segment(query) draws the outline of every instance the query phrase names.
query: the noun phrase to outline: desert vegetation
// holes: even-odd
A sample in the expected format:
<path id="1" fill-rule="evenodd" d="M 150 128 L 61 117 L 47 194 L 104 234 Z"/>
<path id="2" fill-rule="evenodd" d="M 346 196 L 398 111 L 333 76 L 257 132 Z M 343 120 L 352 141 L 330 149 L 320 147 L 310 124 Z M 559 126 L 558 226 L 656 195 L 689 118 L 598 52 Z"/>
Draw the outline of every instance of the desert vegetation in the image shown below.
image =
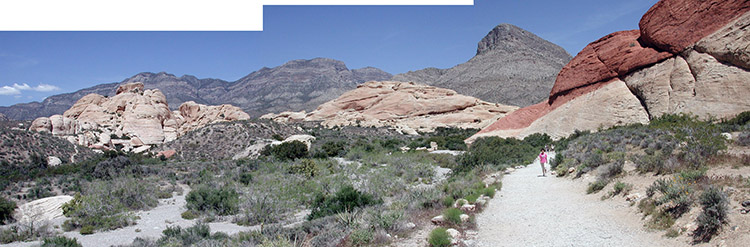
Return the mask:
<path id="1" fill-rule="evenodd" d="M 71 195 L 75 198 L 62 206 L 67 219 L 60 230 L 92 234 L 132 225 L 137 221 L 134 212 L 158 206 L 159 199 L 172 197 L 174 193 L 185 193 L 186 208 L 181 217 L 198 220 L 199 224 L 188 228 L 169 228 L 157 239 L 137 239 L 132 246 L 150 246 L 206 244 L 233 246 L 259 245 L 266 246 L 299 246 L 305 244 L 316 246 L 379 246 L 410 235 L 421 222 L 428 222 L 433 215 L 457 210 L 454 203 L 458 199 L 474 204 L 481 195 L 492 197 L 501 184 L 483 185 L 482 177 L 512 166 L 530 163 L 540 143 L 550 138 L 540 135 L 523 140 L 492 138 L 481 139 L 469 148 L 462 141 L 478 130 L 442 129 L 412 137 L 382 128 L 342 127 L 330 129 L 304 124 L 291 127 L 263 121 L 241 121 L 212 125 L 194 131 L 172 143 L 165 144 L 163 148 L 178 147 L 180 154 L 169 160 L 151 153 L 137 154 L 109 151 L 80 161 L 64 163 L 54 167 L 45 166 L 41 155 L 27 163 L 14 163 L 12 179 L 3 185 L 3 213 L 10 215 L 16 204 L 52 195 Z M 283 139 L 294 134 L 308 134 L 317 137 L 309 149 L 303 142 L 289 142 L 265 148 L 257 159 L 245 158 L 233 160 L 231 153 L 264 139 Z M 35 239 L 54 242 L 75 244 L 62 238 L 51 238 L 59 233 L 50 227 L 37 225 L 31 229 L 15 226 L 4 228 L 4 243 Z M 245 226 L 261 225 L 263 230 L 232 235 L 210 233 L 207 223 L 216 221 L 230 222 Z M 466 151 L 463 155 L 435 154 L 424 151 L 434 141 L 440 148 Z M 448 215 L 453 222 L 445 226 L 462 229 L 472 227 L 471 223 L 456 222 L 454 212 Z M 242 132 L 257 127 L 248 134 Z"/>
<path id="2" fill-rule="evenodd" d="M 718 233 L 727 222 L 727 206 L 730 201 L 730 193 L 738 188 L 740 193 L 747 193 L 748 183 L 741 176 L 737 179 L 729 177 L 708 176 L 707 171 L 715 167 L 728 165 L 735 168 L 747 166 L 750 159 L 747 155 L 733 155 L 726 152 L 730 146 L 744 146 L 750 129 L 750 112 L 745 112 L 732 119 L 720 120 L 702 120 L 688 114 L 664 115 L 653 120 L 647 125 L 635 124 L 607 129 L 601 129 L 595 133 L 587 132 L 577 132 L 556 142 L 556 148 L 560 151 L 551 164 L 558 176 L 569 176 L 579 178 L 588 174 L 595 174 L 595 180 L 589 183 L 586 193 L 597 193 L 613 183 L 612 190 L 601 198 L 605 199 L 620 195 L 626 195 L 633 189 L 633 185 L 619 181 L 629 174 L 653 175 L 653 182 L 646 189 L 646 197 L 638 202 L 639 209 L 648 219 L 646 225 L 651 228 L 667 231 L 667 236 L 674 237 L 688 230 L 674 225 L 678 219 L 695 207 L 701 208 L 701 212 L 696 221 L 697 228 L 690 230 L 694 242 L 707 242 Z M 737 137 L 730 140 L 725 136 L 730 132 Z M 735 200 L 742 200 L 742 196 L 734 195 Z"/>

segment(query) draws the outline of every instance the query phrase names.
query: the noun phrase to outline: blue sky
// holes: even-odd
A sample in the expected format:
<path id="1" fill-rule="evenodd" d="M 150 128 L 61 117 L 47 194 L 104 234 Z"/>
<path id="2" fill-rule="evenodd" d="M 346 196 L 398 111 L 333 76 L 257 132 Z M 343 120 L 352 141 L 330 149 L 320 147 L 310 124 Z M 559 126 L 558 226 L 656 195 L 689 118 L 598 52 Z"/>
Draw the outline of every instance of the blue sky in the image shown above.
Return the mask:
<path id="1" fill-rule="evenodd" d="M 447 68 L 466 61 L 475 54 L 477 42 L 499 23 L 511 23 L 563 47 L 573 56 L 589 43 L 611 32 L 638 28 L 637 24 L 641 17 L 657 0 L 577 0 L 573 1 L 543 0 L 512 1 L 508 0 L 476 0 L 474 6 L 264 6 L 264 31 L 260 32 L 0 32 L 0 105 L 5 106 L 22 102 L 39 101 L 50 95 L 73 91 L 98 84 L 119 81 L 141 72 L 166 72 L 178 75 L 188 74 L 203 78 L 216 78 L 233 81 L 263 67 L 275 67 L 289 60 L 326 57 L 344 61 L 350 69 L 373 66 L 394 74 L 430 67 Z"/>

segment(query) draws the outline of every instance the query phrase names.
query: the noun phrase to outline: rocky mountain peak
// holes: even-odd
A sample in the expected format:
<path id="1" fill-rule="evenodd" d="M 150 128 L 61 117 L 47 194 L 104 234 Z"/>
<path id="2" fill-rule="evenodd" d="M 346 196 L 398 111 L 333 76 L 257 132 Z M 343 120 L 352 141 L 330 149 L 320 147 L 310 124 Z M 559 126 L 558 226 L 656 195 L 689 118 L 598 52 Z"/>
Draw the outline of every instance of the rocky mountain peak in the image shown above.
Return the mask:
<path id="1" fill-rule="evenodd" d="M 508 23 L 504 23 L 498 25 L 489 32 L 478 44 L 476 55 L 481 55 L 496 50 L 511 51 L 517 49 L 529 49 L 537 51 L 541 53 L 551 53 L 558 57 L 570 57 L 570 55 L 560 47 L 546 40 L 545 40 L 530 32 Z"/>

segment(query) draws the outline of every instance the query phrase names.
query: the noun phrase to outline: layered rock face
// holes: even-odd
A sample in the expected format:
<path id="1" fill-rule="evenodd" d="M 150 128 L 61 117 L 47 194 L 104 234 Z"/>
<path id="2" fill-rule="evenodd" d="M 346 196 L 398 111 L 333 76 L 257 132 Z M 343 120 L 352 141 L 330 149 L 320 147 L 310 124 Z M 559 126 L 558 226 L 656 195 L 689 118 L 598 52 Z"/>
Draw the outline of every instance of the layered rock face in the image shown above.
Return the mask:
<path id="1" fill-rule="evenodd" d="M 535 105 L 518 110 L 499 120 L 468 139 L 469 143 L 481 136 L 493 136 L 522 138 L 534 133 L 546 133 L 556 138 L 567 136 L 576 130 L 594 130 L 598 128 L 634 123 L 647 123 L 652 119 L 668 113 L 690 113 L 703 118 L 714 117 L 727 118 L 750 109 L 750 5 L 750 1 L 728 1 L 717 0 L 697 1 L 663 0 L 656 4 L 645 14 L 640 23 L 640 30 L 623 31 L 608 35 L 588 45 L 561 70 L 547 100 Z"/>
<path id="2" fill-rule="evenodd" d="M 135 149 L 139 146 L 158 144 L 170 141 L 187 132 L 214 122 L 250 119 L 248 115 L 238 108 L 230 105 L 210 106 L 202 105 L 191 101 L 182 104 L 177 111 L 170 111 L 166 98 L 159 89 L 145 90 L 143 83 L 129 83 L 118 87 L 116 96 L 106 97 L 96 94 L 90 94 L 83 97 L 62 115 L 56 115 L 38 118 L 32 122 L 30 129 L 37 131 L 50 131 L 53 135 L 65 138 L 76 144 L 98 148 L 110 148 L 117 144 L 122 144 L 126 149 L 143 150 L 148 148 Z"/>
<path id="3" fill-rule="evenodd" d="M 429 132 L 438 127 L 481 128 L 501 117 L 517 109 L 517 107 L 485 102 L 476 98 L 458 94 L 452 90 L 428 86 L 423 84 L 389 81 L 377 82 L 373 81 L 365 83 L 335 99 L 319 106 L 316 110 L 307 114 L 303 112 L 287 112 L 279 114 L 267 114 L 262 117 L 282 122 L 289 121 L 322 121 L 323 125 L 328 127 L 358 125 L 368 127 L 392 126 L 408 134 L 416 134 L 416 131 Z"/>
<path id="4" fill-rule="evenodd" d="M 448 69 L 428 68 L 396 75 L 391 80 L 398 81 L 411 81 L 454 90 L 461 94 L 479 98 L 486 101 L 519 106 L 528 106 L 547 98 L 547 94 L 554 83 L 555 77 L 562 67 L 572 58 L 564 49 L 525 30 L 510 24 L 500 24 L 492 30 L 478 43 L 476 55 L 467 62 Z"/>

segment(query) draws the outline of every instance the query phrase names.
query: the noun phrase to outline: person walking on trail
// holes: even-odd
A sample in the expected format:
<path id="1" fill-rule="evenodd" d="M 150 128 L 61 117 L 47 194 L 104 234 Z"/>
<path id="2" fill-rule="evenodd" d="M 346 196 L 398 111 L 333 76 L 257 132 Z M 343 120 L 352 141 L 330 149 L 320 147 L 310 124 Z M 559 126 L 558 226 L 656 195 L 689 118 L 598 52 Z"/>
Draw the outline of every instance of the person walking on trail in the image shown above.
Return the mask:
<path id="1" fill-rule="evenodd" d="M 539 153 L 539 158 L 543 173 L 542 177 L 546 177 L 546 170 L 545 163 L 547 163 L 547 158 L 548 158 L 544 148 L 542 148 L 540 154 Z"/>

